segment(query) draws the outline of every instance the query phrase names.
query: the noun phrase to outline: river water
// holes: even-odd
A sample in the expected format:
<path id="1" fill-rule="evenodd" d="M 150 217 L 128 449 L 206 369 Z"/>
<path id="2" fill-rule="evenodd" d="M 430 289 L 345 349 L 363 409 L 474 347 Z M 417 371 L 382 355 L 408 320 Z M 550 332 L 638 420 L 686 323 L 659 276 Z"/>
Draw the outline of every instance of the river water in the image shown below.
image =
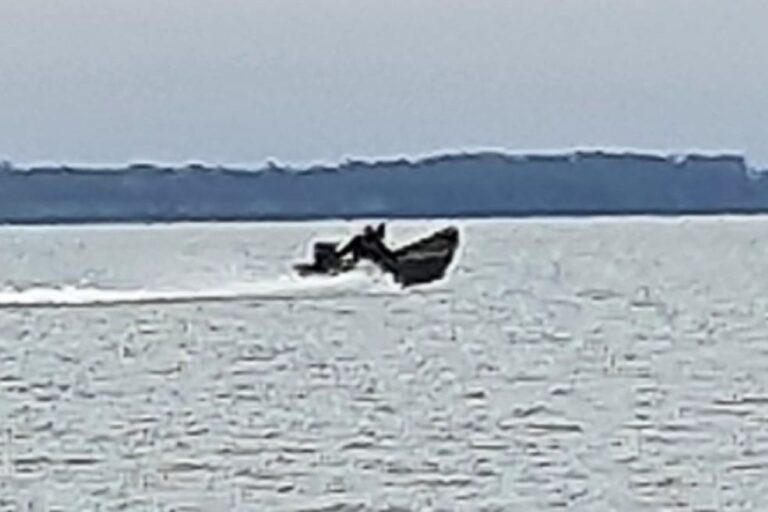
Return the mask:
<path id="1" fill-rule="evenodd" d="M 342 239 L 360 226 L 356 223 L 319 223 L 0 228 L 0 511 L 97 510 L 103 511 L 560 510 L 756 510 L 768 510 L 768 218 L 713 217 L 700 219 L 599 219 L 395 222 L 388 229 L 394 244 L 447 225 L 458 224 L 464 244 L 452 273 L 440 283 L 403 292 L 369 267 L 340 278 L 299 280 L 290 276 L 290 264 L 307 257 L 307 242 L 318 239 Z"/>

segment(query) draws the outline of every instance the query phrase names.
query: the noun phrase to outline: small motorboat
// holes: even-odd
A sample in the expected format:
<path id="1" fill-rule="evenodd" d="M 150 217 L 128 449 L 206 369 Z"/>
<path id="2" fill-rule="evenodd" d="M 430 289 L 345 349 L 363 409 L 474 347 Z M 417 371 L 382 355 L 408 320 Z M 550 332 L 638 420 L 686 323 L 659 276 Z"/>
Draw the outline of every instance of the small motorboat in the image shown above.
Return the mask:
<path id="1" fill-rule="evenodd" d="M 378 266 L 384 271 L 392 274 L 395 281 L 405 287 L 432 282 L 443 278 L 451 264 L 459 244 L 459 230 L 454 227 L 448 227 L 392 251 L 394 260 Z M 354 269 L 357 263 L 351 258 L 338 257 L 338 242 L 315 242 L 313 250 L 313 262 L 294 265 L 294 269 L 302 276 L 317 274 L 322 275 L 337 275 Z"/>

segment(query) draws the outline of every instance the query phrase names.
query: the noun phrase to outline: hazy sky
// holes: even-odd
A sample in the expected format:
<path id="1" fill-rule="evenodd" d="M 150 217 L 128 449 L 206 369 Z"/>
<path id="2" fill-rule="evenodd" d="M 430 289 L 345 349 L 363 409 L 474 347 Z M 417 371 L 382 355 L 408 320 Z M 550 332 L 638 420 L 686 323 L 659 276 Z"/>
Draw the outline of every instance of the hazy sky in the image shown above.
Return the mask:
<path id="1" fill-rule="evenodd" d="M 754 162 L 768 163 L 768 0 L 0 0 L 0 157 L 20 162 L 40 161 L 97 163 L 145 160 L 180 162 L 196 160 L 224 163 L 260 162 L 269 157 L 291 162 L 341 159 L 347 156 L 417 154 L 452 148 L 494 147 L 515 150 L 603 146 L 677 150 L 690 148 L 743 150 Z"/>

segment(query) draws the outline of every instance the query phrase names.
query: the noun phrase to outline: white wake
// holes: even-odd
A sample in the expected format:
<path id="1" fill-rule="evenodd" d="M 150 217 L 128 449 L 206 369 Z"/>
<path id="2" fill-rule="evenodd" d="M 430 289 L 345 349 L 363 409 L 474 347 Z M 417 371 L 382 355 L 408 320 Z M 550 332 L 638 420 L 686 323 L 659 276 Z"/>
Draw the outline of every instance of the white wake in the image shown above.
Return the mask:
<path id="1" fill-rule="evenodd" d="M 230 284 L 220 287 L 201 289 L 164 289 L 160 290 L 138 289 L 106 289 L 94 287 L 65 286 L 59 287 L 34 287 L 23 289 L 10 289 L 0 290 L 0 308 L 70 306 L 101 306 L 131 304 L 152 304 L 227 301 L 235 301 L 252 299 L 271 300 L 334 297 L 342 294 L 366 289 L 365 283 L 370 282 L 370 277 L 360 273 L 352 272 L 341 276 L 329 277 L 310 277 L 304 278 L 284 277 L 262 281 Z"/>

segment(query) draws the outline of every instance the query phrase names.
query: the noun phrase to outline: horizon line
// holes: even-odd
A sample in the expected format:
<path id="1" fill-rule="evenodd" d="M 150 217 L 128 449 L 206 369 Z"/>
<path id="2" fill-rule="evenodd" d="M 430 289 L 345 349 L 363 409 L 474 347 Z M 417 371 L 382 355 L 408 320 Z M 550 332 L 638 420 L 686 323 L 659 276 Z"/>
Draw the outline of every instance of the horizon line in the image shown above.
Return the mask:
<path id="1" fill-rule="evenodd" d="M 441 149 L 411 154 L 401 153 L 370 155 L 344 155 L 337 159 L 282 160 L 278 158 L 269 156 L 259 161 L 208 161 L 201 159 L 192 158 L 175 162 L 140 158 L 119 162 L 112 162 L 45 160 L 18 162 L 8 158 L 0 158 L 0 169 L 9 167 L 15 170 L 27 170 L 37 168 L 70 168 L 86 170 L 113 169 L 124 169 L 140 166 L 180 169 L 195 166 L 212 169 L 245 169 L 261 170 L 275 167 L 290 170 L 307 170 L 320 167 L 339 168 L 351 163 L 382 164 L 405 160 L 412 164 L 433 159 L 469 156 L 493 155 L 514 158 L 520 158 L 541 156 L 558 157 L 575 156 L 581 154 L 604 154 L 614 156 L 650 156 L 673 160 L 683 160 L 689 157 L 726 158 L 741 158 L 747 167 L 756 170 L 761 168 L 749 166 L 750 162 L 744 150 L 723 148 L 719 149 L 692 148 L 682 149 L 655 149 L 626 146 L 577 146 L 561 148 L 515 149 L 493 146 L 477 146 L 475 147 Z"/>

